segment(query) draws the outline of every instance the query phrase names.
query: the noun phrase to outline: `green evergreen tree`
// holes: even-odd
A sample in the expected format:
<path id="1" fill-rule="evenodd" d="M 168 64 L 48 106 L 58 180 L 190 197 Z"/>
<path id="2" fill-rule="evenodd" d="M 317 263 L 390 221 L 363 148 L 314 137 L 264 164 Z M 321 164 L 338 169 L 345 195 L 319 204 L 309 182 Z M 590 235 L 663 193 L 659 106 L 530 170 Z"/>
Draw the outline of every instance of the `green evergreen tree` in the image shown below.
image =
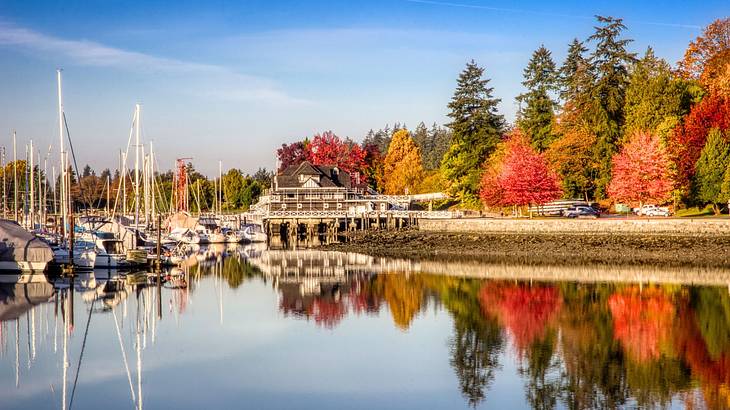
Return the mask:
<path id="1" fill-rule="evenodd" d="M 635 131 L 648 131 L 665 137 L 667 132 L 672 129 L 689 110 L 694 100 L 692 82 L 674 77 L 668 64 L 663 60 L 655 56 L 653 50 L 649 47 L 643 57 L 633 66 L 626 92 L 624 135 L 628 135 Z"/>
<path id="2" fill-rule="evenodd" d="M 716 213 L 720 213 L 718 204 L 724 202 L 721 193 L 723 181 L 726 171 L 730 162 L 730 145 L 727 140 L 720 130 L 716 129 L 712 129 L 709 134 L 705 145 L 701 152 L 700 157 L 695 167 L 696 171 L 694 178 L 694 190 L 697 199 L 703 203 L 711 203 Z"/>
<path id="3" fill-rule="evenodd" d="M 581 68 L 585 68 L 587 64 L 584 54 L 588 50 L 581 41 L 575 38 L 569 46 L 568 52 L 565 60 L 559 71 L 560 91 L 560 96 L 563 101 L 573 100 L 581 91 L 579 78 Z"/>
<path id="4" fill-rule="evenodd" d="M 450 111 L 449 116 L 452 121 L 448 125 L 453 132 L 451 144 L 442 161 L 441 168 L 444 177 L 448 182 L 450 191 L 466 206 L 479 206 L 478 194 L 482 165 L 499 141 L 506 125 L 503 116 L 497 113 L 497 104 L 501 101 L 492 96 L 493 88 L 488 87 L 489 80 L 483 78 L 484 70 L 472 60 L 461 73 L 457 81 L 457 87 L 448 107 Z"/>
<path id="5" fill-rule="evenodd" d="M 554 119 L 554 111 L 557 104 L 549 94 L 557 90 L 557 76 L 556 67 L 549 50 L 542 46 L 533 53 L 532 57 L 524 71 L 524 79 L 522 83 L 528 92 L 518 95 L 517 100 L 520 105 L 517 124 L 530 139 L 534 148 L 540 152 L 545 150 L 553 140 L 552 126 Z"/>
<path id="6" fill-rule="evenodd" d="M 728 211 L 730 214 L 730 163 L 725 171 L 721 187 L 720 198 L 720 202 L 728 204 Z"/>
<path id="7" fill-rule="evenodd" d="M 430 150 L 429 143 L 430 145 L 428 130 L 423 122 L 420 122 L 411 136 L 413 140 L 420 149 L 421 150 L 422 158 L 425 157 L 425 153 Z"/>
<path id="8" fill-rule="evenodd" d="M 627 46 L 632 40 L 621 38 L 621 34 L 626 28 L 621 19 L 610 17 L 596 16 L 600 26 L 595 27 L 595 33 L 588 39 L 596 43 L 596 47 L 590 58 L 591 70 L 596 78 L 591 91 L 592 103 L 586 115 L 597 137 L 597 141 L 594 150 L 594 158 L 598 166 L 598 171 L 596 183 L 596 197 L 601 198 L 606 197 L 606 187 L 611 178 L 611 159 L 617 148 L 624 122 L 624 111 L 625 95 L 629 77 L 628 68 L 635 59 L 635 55 L 627 50 Z"/>
<path id="9" fill-rule="evenodd" d="M 423 155 L 425 155 L 423 162 L 424 168 L 428 170 L 438 169 L 444 156 L 444 155 L 449 148 L 451 141 L 451 131 L 447 128 L 441 127 L 434 123 L 433 124 L 428 135 L 429 143 L 429 151 Z"/>

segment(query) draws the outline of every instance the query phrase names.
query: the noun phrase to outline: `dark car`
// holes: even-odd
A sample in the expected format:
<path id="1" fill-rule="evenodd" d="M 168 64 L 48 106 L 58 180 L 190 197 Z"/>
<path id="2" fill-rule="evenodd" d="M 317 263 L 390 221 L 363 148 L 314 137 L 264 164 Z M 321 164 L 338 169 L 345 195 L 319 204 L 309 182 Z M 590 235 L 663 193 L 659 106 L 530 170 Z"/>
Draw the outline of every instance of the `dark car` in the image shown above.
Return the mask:
<path id="1" fill-rule="evenodd" d="M 590 206 L 576 206 L 567 209 L 562 212 L 563 216 L 568 218 L 587 217 L 591 217 L 595 218 L 599 217 L 600 213 L 598 210 Z"/>

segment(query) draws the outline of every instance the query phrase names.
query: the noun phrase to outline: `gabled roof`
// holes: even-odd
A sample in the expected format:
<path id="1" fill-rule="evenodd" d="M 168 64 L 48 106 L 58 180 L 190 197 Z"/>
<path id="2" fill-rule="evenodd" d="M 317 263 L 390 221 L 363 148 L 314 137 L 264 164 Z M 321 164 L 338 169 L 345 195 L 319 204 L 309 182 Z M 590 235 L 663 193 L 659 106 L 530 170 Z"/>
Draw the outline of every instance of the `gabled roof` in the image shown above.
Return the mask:
<path id="1" fill-rule="evenodd" d="M 316 175 L 320 175 L 321 171 L 318 169 L 308 161 L 304 161 L 295 169 L 291 175 L 306 175 L 311 176 Z M 287 169 L 293 168 L 292 166 Z"/>
<path id="2" fill-rule="evenodd" d="M 319 176 L 319 186 L 325 188 L 351 188 L 351 184 L 350 175 L 335 166 L 319 166 L 311 164 L 308 160 L 299 164 L 288 167 L 276 176 L 277 185 L 281 188 L 295 188 L 302 187 L 312 178 L 304 178 L 300 180 L 300 175 L 310 177 Z"/>

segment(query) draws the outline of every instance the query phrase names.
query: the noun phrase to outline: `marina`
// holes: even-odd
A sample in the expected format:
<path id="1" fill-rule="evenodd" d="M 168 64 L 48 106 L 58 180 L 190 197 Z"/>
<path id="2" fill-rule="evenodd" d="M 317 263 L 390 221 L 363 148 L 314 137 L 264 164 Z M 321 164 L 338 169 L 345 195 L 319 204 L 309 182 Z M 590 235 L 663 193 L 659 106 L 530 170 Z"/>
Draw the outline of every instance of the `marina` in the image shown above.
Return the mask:
<path id="1" fill-rule="evenodd" d="M 0 408 L 4 410 L 229 409 L 280 410 L 637 409 L 730 410 L 730 19 L 726 0 L 657 3 L 616 0 L 602 3 L 475 0 L 127 2 L 126 1 L 0 1 Z"/>
<path id="2" fill-rule="evenodd" d="M 703 271 L 708 280 L 696 282 L 700 270 L 677 268 L 671 271 L 642 266 L 566 268 L 514 267 L 382 259 L 360 254 L 311 250 L 268 250 L 265 245 L 213 245 L 190 255 L 185 267 L 154 273 L 93 270 L 70 277 L 33 275 L 2 276 L 0 291 L 0 386 L 12 399 L 3 408 L 90 408 L 104 404 L 110 408 L 139 408 L 224 406 L 244 391 L 251 407 L 275 410 L 296 401 L 298 408 L 389 408 L 489 408 L 507 403 L 510 408 L 532 408 L 537 403 L 554 403 L 561 407 L 591 407 L 607 399 L 616 405 L 649 407 L 720 406 L 726 399 L 724 386 L 729 375 L 722 363 L 727 352 L 724 311 L 715 304 L 729 299 L 730 271 Z M 617 371 L 604 378 L 594 371 L 596 361 Z M 667 373 L 661 380 L 645 374 L 660 369 Z M 699 323 L 714 323 L 712 332 L 704 331 Z M 391 390 L 393 384 L 408 383 L 408 389 Z M 505 394 L 505 385 L 521 393 Z M 368 339 L 367 349 L 354 340 Z M 595 348 L 607 353 L 596 357 Z M 179 393 L 195 390 L 194 396 Z"/>

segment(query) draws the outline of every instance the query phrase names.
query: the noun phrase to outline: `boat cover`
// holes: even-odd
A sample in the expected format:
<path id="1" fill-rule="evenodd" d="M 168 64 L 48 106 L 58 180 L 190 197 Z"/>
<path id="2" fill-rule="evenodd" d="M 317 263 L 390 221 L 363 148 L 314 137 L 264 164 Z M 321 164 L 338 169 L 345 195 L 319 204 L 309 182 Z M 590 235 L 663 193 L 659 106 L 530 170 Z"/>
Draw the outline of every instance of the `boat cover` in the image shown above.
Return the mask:
<path id="1" fill-rule="evenodd" d="M 14 221 L 0 219 L 0 261 L 50 262 L 53 258 L 53 252 L 49 245 L 41 240 L 31 233 L 27 231 Z"/>

